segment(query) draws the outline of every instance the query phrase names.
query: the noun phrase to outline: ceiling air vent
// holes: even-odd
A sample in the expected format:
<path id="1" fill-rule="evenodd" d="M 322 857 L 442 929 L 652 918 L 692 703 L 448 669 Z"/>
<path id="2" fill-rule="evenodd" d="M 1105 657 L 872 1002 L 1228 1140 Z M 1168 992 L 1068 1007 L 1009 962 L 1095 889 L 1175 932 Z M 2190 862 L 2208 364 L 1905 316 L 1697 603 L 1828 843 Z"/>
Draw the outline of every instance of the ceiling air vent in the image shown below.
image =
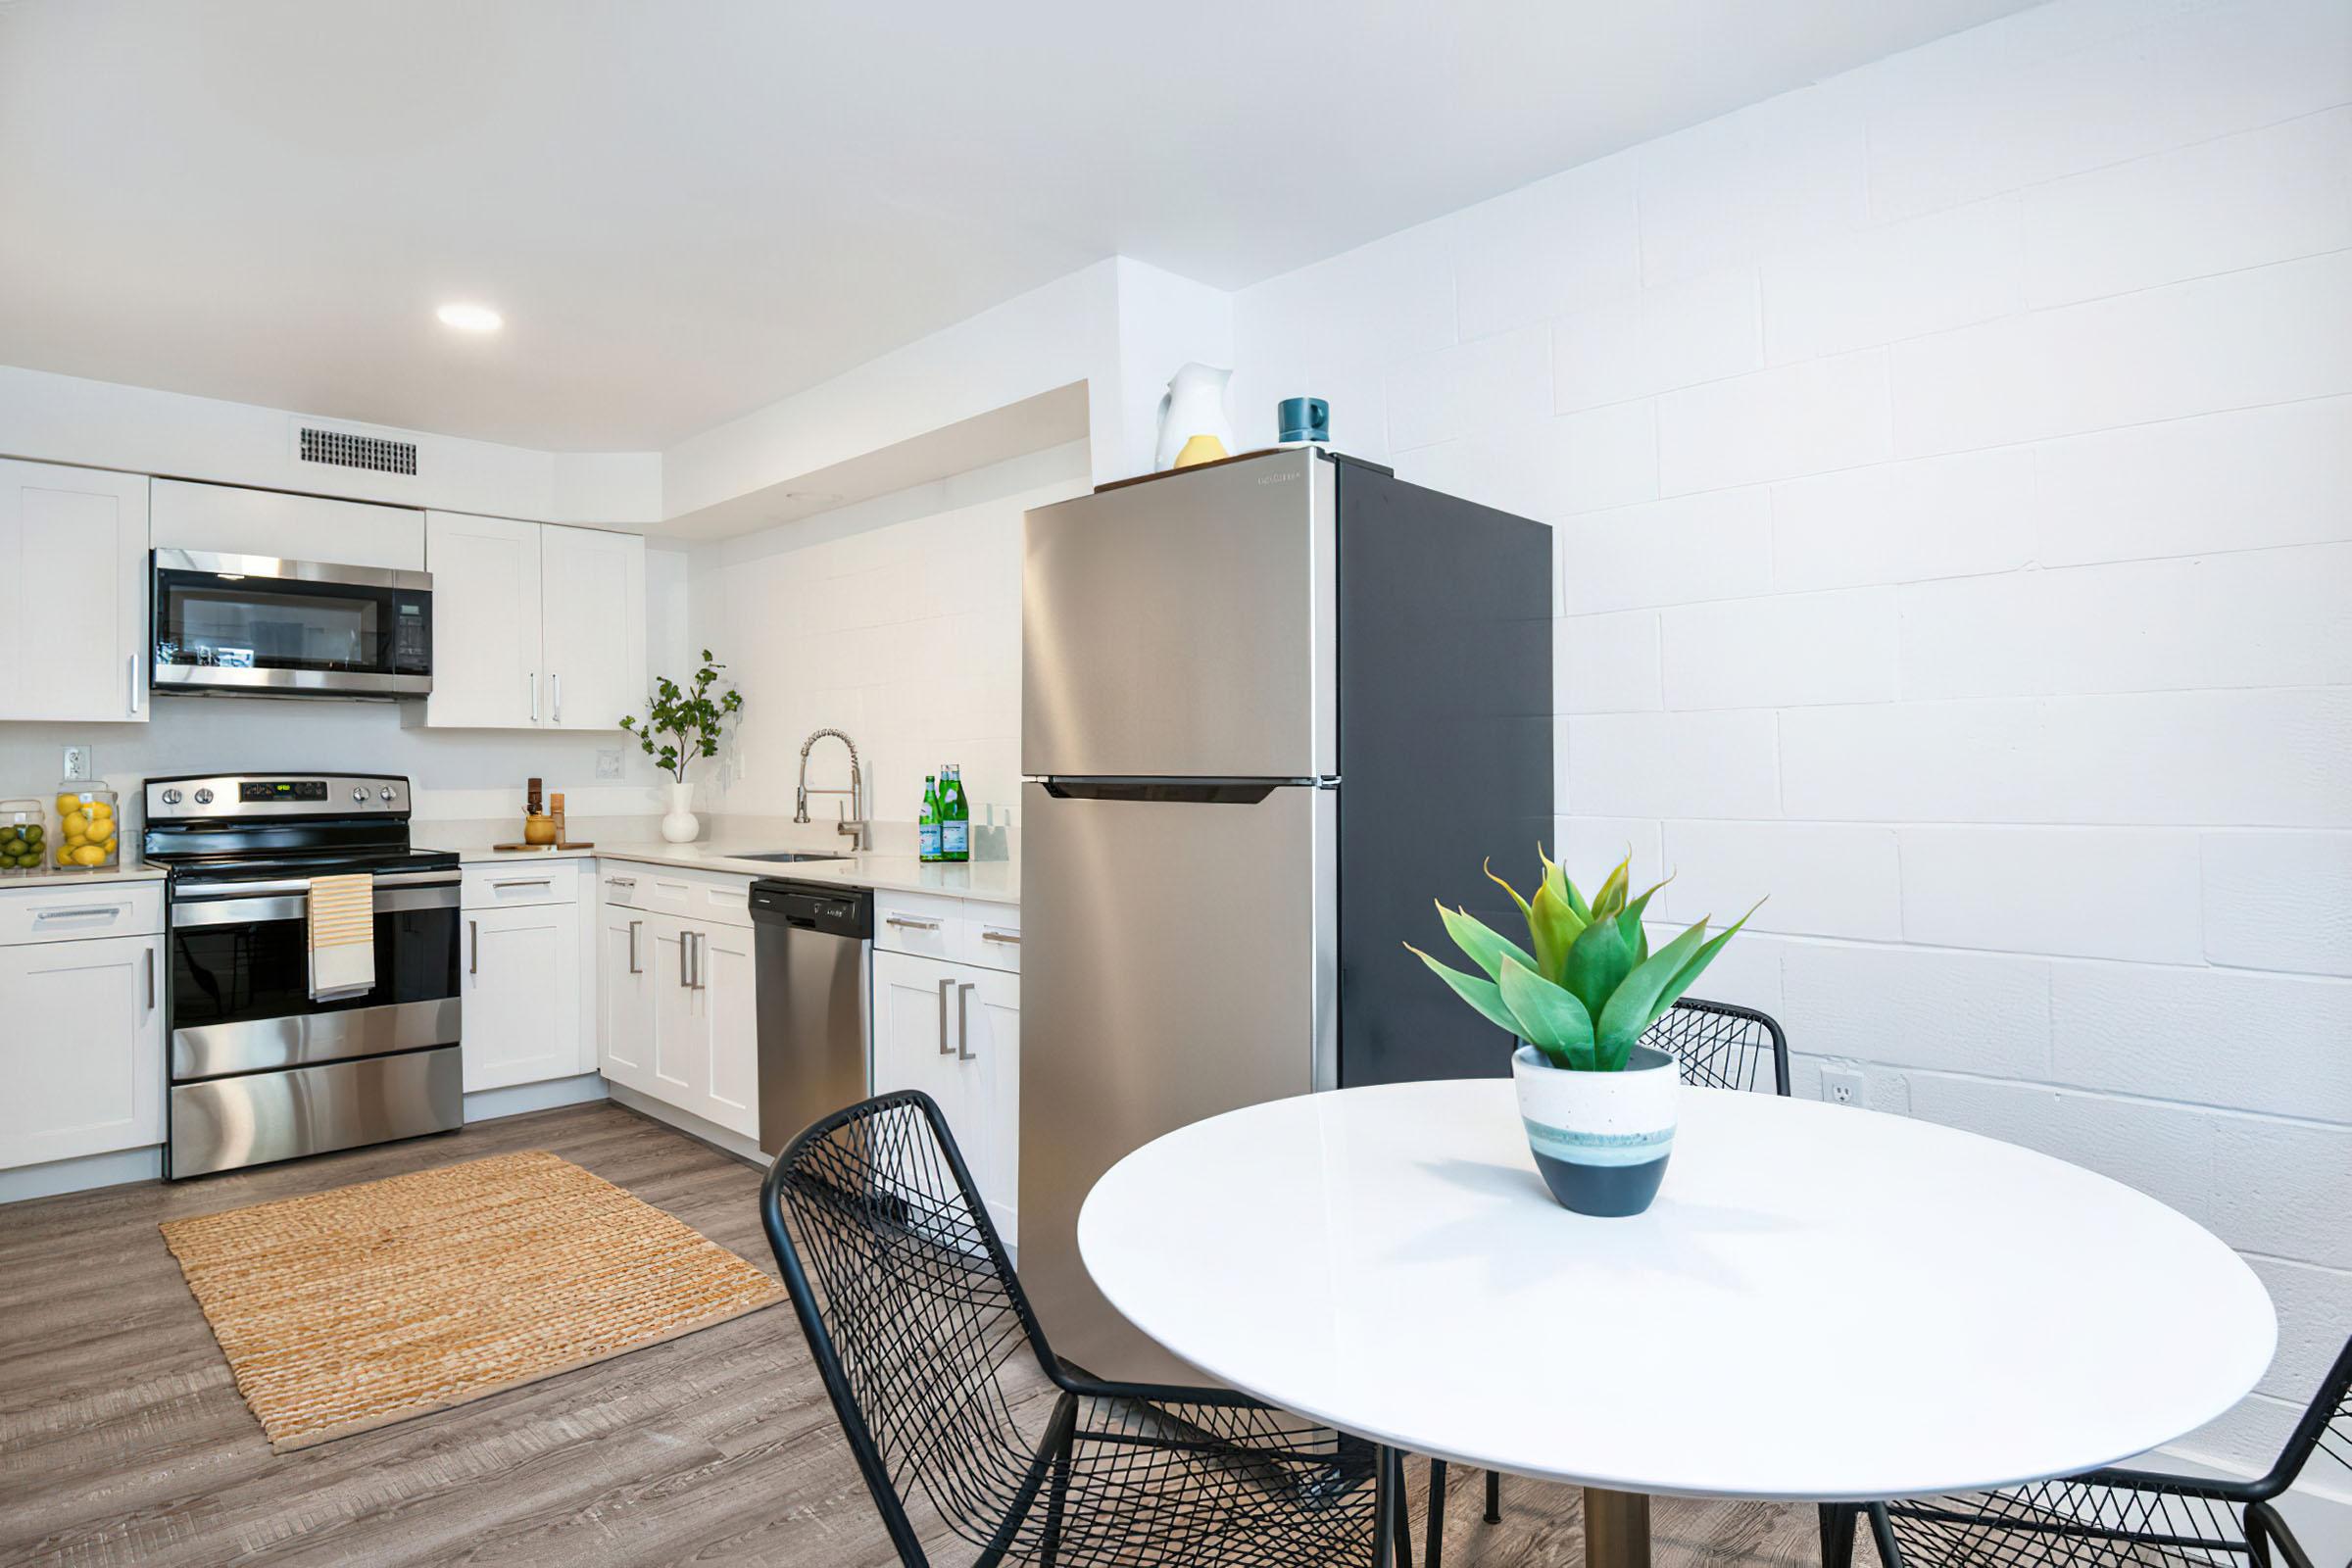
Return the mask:
<path id="1" fill-rule="evenodd" d="M 413 442 L 310 425 L 298 426 L 298 458 L 303 462 L 381 473 L 414 476 L 417 473 L 417 445 Z"/>

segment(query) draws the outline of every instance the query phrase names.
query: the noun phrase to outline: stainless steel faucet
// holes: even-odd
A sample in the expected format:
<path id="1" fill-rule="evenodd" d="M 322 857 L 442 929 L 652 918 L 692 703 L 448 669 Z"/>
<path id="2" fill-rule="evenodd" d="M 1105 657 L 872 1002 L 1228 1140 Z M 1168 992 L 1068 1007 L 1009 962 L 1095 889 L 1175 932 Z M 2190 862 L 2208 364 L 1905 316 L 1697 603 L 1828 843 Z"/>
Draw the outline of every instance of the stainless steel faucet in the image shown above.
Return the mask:
<path id="1" fill-rule="evenodd" d="M 853 838 L 855 850 L 870 850 L 870 828 L 863 804 L 861 771 L 856 744 L 847 733 L 837 728 L 826 727 L 812 731 L 800 750 L 800 769 L 796 795 L 795 823 L 808 823 L 808 800 L 811 793 L 850 796 L 836 829 L 838 833 Z M 810 790 L 807 783 L 809 753 L 817 741 L 829 737 L 840 740 L 850 752 L 850 786 L 848 790 Z"/>

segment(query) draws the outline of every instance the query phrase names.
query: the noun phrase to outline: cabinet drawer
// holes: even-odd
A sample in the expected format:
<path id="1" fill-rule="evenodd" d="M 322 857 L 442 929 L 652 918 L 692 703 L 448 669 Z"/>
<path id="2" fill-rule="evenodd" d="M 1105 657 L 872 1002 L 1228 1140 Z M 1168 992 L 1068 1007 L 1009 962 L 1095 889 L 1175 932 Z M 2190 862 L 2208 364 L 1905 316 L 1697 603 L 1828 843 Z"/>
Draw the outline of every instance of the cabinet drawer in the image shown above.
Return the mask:
<path id="1" fill-rule="evenodd" d="M 956 930 L 958 942 L 957 957 L 975 966 L 1017 973 L 1021 966 L 1021 929 L 1018 906 L 974 902 L 966 904 Z"/>
<path id="2" fill-rule="evenodd" d="M 579 861 L 562 861 L 537 864 L 508 863 L 467 866 L 463 871 L 462 901 L 464 908 L 474 909 L 576 903 L 578 893 Z"/>
<path id="3" fill-rule="evenodd" d="M 597 880 L 604 905 L 673 915 L 691 922 L 748 927 L 752 924 L 749 903 L 751 877 L 736 874 L 694 872 L 637 862 L 601 862 Z"/>
<path id="4" fill-rule="evenodd" d="M 954 960 L 960 956 L 959 925 L 963 917 L 963 906 L 959 900 L 918 894 L 893 893 L 876 895 L 874 947 L 879 951 L 899 953 L 915 956 Z"/>
<path id="5" fill-rule="evenodd" d="M 79 882 L 35 889 L 0 890 L 0 945 L 159 934 L 163 927 L 163 884 L 154 882 L 111 886 L 94 882 Z"/>

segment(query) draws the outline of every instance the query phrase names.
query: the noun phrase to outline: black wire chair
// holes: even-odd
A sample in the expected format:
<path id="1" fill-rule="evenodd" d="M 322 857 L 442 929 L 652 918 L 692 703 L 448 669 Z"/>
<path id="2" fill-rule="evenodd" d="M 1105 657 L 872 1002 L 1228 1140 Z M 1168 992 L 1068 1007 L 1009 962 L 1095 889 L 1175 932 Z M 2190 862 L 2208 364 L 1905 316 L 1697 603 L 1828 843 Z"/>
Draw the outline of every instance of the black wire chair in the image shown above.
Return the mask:
<path id="1" fill-rule="evenodd" d="M 1681 999 L 1644 1033 L 1640 1043 L 1676 1056 L 1685 1081 L 1699 1087 L 1756 1091 L 1766 1088 L 1765 1069 L 1770 1068 L 1769 1092 L 1785 1097 L 1791 1093 L 1788 1048 L 1782 1027 L 1770 1015 L 1753 1008 L 1686 997 Z M 1442 1568 L 1443 1537 L 1446 1466 L 1444 1460 L 1431 1460 L 1426 1554 L 1427 1568 Z M 1490 1470 L 1486 1476 L 1485 1523 L 1499 1523 L 1499 1475 Z M 1822 1525 L 1825 1546 L 1837 1522 L 1825 1504 Z M 1840 1515 L 1845 1536 L 1850 1540 L 1852 1520 Z"/>
<path id="2" fill-rule="evenodd" d="M 1061 1568 L 1166 1563 L 1269 1568 L 1276 1565 L 1383 1564 L 1396 1545 L 1403 1501 L 1400 1460 L 1228 1391 L 1101 1382 L 1066 1368 L 1051 1350 L 936 1102 L 916 1091 L 875 1097 L 824 1119 L 800 1135 L 775 1161 L 762 1188 L 762 1222 L 834 1410 L 902 1563 L 927 1565 L 917 1523 L 976 1549 L 975 1568 L 1021 1561 Z"/>
<path id="3" fill-rule="evenodd" d="M 2352 1338 L 2348 1340 L 2272 1468 L 2259 1479 L 2239 1482 L 2112 1467 L 2069 1478 L 1992 1492 L 1868 1504 L 1874 1540 L 1886 1568 L 2223 1568 L 2233 1563 L 2260 1568 L 2315 1568 L 2310 1558 L 2273 1504 L 2320 1454 L 2352 1472 Z M 1850 1568 L 1855 1509 L 1846 1508 L 1844 1531 L 1834 1554 L 1825 1541 L 1825 1568 Z"/>

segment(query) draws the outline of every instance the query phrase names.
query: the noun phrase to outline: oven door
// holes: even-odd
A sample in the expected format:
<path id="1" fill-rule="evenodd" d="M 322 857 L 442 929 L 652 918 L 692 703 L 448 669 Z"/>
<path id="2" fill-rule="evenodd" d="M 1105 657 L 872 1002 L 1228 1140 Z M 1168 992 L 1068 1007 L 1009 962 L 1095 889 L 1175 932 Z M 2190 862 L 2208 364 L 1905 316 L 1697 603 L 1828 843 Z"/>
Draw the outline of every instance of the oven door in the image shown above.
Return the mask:
<path id="1" fill-rule="evenodd" d="M 429 573 L 156 549 L 154 562 L 152 685 L 160 691 L 388 698 L 423 696 L 431 687 L 431 598 Z"/>
<path id="2" fill-rule="evenodd" d="M 454 871 L 388 874 L 377 879 L 373 907 L 374 986 L 358 996 L 318 1003 L 309 994 L 307 893 L 300 883 L 258 884 L 251 890 L 172 901 L 169 920 L 171 1078 L 180 1082 L 458 1044 L 460 1037 L 460 881 Z"/>

